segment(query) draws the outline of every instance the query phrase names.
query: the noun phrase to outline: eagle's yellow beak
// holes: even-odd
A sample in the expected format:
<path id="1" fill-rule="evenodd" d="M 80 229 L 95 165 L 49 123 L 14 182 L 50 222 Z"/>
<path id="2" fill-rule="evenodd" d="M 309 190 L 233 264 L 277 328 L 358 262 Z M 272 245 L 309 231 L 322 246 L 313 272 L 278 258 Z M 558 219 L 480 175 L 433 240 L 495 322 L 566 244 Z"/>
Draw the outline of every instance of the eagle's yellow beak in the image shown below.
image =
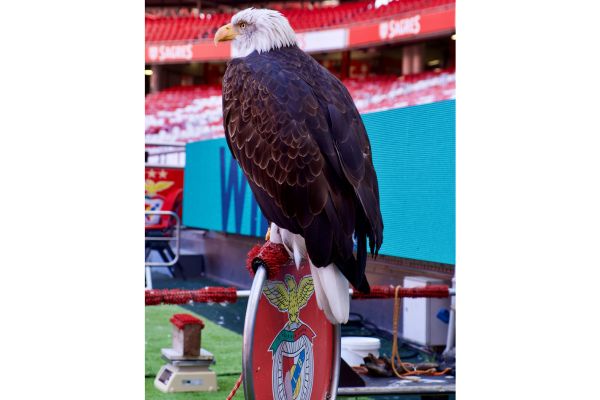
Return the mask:
<path id="1" fill-rule="evenodd" d="M 216 44 L 217 46 L 218 42 L 226 41 L 230 41 L 234 39 L 238 34 L 231 23 L 229 23 L 219 28 L 215 35 L 214 40 L 215 46 Z"/>

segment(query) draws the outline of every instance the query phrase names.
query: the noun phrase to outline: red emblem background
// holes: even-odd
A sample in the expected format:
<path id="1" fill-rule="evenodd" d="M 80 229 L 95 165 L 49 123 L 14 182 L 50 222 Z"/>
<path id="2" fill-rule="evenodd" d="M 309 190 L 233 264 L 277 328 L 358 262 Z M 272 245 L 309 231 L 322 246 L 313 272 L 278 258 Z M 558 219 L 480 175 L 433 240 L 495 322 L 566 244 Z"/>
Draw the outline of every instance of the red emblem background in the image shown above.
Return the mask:
<path id="1" fill-rule="evenodd" d="M 253 345 L 253 358 L 252 363 L 255 398 L 262 400 L 273 399 L 272 367 L 274 354 L 269 349 L 274 339 L 288 322 L 288 312 L 279 312 L 277 308 L 270 304 L 265 295 L 261 294 L 257 312 Z M 333 349 L 334 327 L 326 318 L 322 311 L 318 307 L 314 292 L 305 307 L 300 310 L 299 317 L 302 322 L 310 327 L 316 334 L 313 340 L 313 380 L 311 400 L 323 400 L 330 389 L 333 366 Z M 303 261 L 299 271 L 291 260 L 270 280 L 275 281 L 283 281 L 286 274 L 293 275 L 298 284 L 302 277 L 310 274 L 310 268 L 307 262 Z"/>

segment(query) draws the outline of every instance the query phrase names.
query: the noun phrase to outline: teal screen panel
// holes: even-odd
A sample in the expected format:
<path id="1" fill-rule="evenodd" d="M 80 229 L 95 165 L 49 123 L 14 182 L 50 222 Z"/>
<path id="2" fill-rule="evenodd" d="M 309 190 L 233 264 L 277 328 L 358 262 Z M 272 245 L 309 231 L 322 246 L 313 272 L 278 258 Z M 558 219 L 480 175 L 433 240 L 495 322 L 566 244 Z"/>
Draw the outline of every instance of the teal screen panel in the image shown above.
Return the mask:
<path id="1" fill-rule="evenodd" d="M 220 231 L 239 234 L 264 237 L 267 229 L 267 223 L 258 206 L 243 174 L 236 161 L 231 155 L 224 138 L 209 140 L 186 144 L 186 161 L 184 183 L 183 224 L 190 227 Z M 187 184 L 185 179 L 190 180 Z"/>
<path id="2" fill-rule="evenodd" d="M 380 254 L 450 264 L 455 264 L 455 99 L 434 103 L 367 114 L 362 116 L 372 145 L 374 167 L 378 175 L 381 208 L 384 224 L 384 239 Z"/>
<path id="3" fill-rule="evenodd" d="M 384 222 L 384 241 L 380 254 L 450 264 L 455 264 L 455 100 L 434 103 L 367 114 L 363 118 L 373 148 L 373 158 L 379 181 L 382 213 Z M 186 146 L 186 161 L 184 185 L 183 222 L 186 226 L 261 237 L 265 234 L 267 225 L 240 169 L 230 153 L 224 138 L 191 143 Z"/>

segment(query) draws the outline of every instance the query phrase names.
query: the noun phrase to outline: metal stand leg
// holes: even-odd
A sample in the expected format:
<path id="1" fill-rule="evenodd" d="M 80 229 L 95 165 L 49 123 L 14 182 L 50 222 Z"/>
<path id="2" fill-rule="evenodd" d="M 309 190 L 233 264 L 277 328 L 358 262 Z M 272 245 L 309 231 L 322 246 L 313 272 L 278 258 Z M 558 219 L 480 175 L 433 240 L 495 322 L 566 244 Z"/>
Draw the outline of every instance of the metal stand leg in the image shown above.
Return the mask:
<path id="1" fill-rule="evenodd" d="M 175 275 L 174 270 L 172 265 L 169 265 L 172 259 L 170 258 L 168 253 L 167 248 L 160 248 L 160 250 L 158 251 L 161 258 L 167 267 L 170 273 L 172 278 L 175 278 Z"/>
<path id="2" fill-rule="evenodd" d="M 146 289 L 153 289 L 152 284 L 151 267 L 147 266 L 146 265 L 145 270 Z M 148 261 L 150 255 L 152 250 L 148 247 L 146 247 L 145 252 L 145 261 Z"/>
<path id="3" fill-rule="evenodd" d="M 151 289 L 153 288 L 152 283 L 151 267 L 147 266 L 145 267 L 146 285 L 146 289 Z"/>
<path id="4" fill-rule="evenodd" d="M 182 267 L 178 260 L 174 265 L 174 267 L 178 269 L 181 275 L 183 280 L 186 280 L 186 276 L 185 275 Z M 176 256 L 170 246 L 166 246 L 165 250 L 171 259 L 172 260 L 174 260 Z"/>
<path id="5" fill-rule="evenodd" d="M 443 353 L 444 355 L 448 355 L 454 350 L 455 346 L 455 334 L 456 336 L 455 329 L 455 296 L 452 296 L 451 299 L 450 316 L 448 330 L 446 345 L 445 349 Z M 452 287 L 455 288 L 455 282 L 456 284 L 455 277 L 452 280 Z"/>

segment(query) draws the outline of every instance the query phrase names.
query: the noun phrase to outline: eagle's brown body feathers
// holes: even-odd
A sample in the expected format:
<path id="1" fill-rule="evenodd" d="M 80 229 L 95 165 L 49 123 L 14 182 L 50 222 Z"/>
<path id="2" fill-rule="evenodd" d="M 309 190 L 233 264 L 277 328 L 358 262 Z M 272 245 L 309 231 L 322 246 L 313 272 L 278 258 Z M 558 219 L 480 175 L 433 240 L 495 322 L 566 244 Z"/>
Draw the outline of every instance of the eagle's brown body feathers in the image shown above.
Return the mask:
<path id="1" fill-rule="evenodd" d="M 341 82 L 295 45 L 232 60 L 229 64 L 223 80 L 223 103 L 225 135 L 232 154 L 238 161 L 265 217 L 278 226 L 305 238 L 307 253 L 315 266 L 323 267 L 333 262 L 354 286 L 363 291 L 368 291 L 369 287 L 365 278 L 366 240 L 368 236 L 371 253 L 375 256 L 381 245 L 383 226 L 379 202 L 378 184 L 372 161 L 370 144 L 360 116 L 348 92 Z M 353 254 L 353 233 L 357 237 L 357 260 Z"/>

